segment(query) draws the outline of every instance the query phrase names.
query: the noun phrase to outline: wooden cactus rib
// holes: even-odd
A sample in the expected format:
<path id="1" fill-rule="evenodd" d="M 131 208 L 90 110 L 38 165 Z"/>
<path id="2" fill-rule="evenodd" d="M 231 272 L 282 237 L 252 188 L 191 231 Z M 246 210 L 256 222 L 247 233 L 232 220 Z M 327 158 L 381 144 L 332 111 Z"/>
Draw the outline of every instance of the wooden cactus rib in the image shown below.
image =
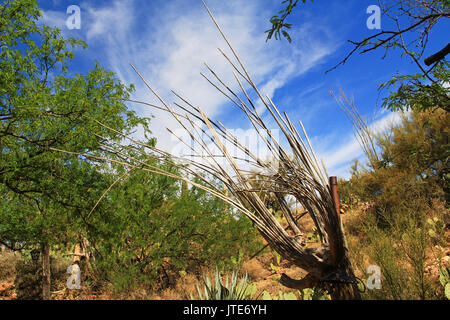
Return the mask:
<path id="1" fill-rule="evenodd" d="M 140 169 L 182 180 L 208 192 L 233 206 L 247 216 L 274 250 L 308 272 L 307 278 L 303 280 L 294 280 L 284 275 L 281 282 L 288 286 L 311 286 L 324 285 L 335 294 L 335 298 L 359 298 L 354 284 L 345 283 L 338 289 L 323 283 L 327 279 L 334 279 L 333 274 L 344 274 L 354 278 L 348 256 L 345 238 L 340 219 L 331 195 L 326 170 L 315 154 L 303 124 L 300 122 L 302 136 L 292 123 L 286 113 L 282 115 L 271 99 L 262 95 L 254 83 L 241 60 L 205 4 L 207 10 L 237 62 L 237 66 L 221 49 L 220 52 L 234 70 L 234 76 L 243 96 L 242 98 L 235 92 L 206 64 L 209 71 L 219 84 L 215 84 L 206 75 L 200 74 L 246 116 L 255 130 L 258 138 L 267 148 L 274 160 L 268 162 L 258 157 L 219 121 L 211 120 L 200 107 L 195 106 L 173 91 L 179 102 L 174 103 L 177 111 L 159 95 L 133 66 L 134 70 L 162 105 L 159 106 L 139 101 L 134 101 L 169 113 L 186 132 L 188 137 L 195 142 L 195 147 L 168 129 L 179 141 L 187 146 L 194 156 L 190 159 L 178 157 L 158 148 L 144 144 L 128 136 L 122 135 L 130 144 L 145 148 L 147 156 L 176 166 L 183 174 L 179 176 L 146 162 L 131 157 L 119 150 L 125 146 L 105 140 L 104 150 L 118 154 L 125 160 L 119 162 L 134 169 Z M 285 199 L 285 195 L 292 195 L 307 210 L 317 229 L 321 240 L 321 246 L 317 248 L 306 248 L 301 229 Z M 258 112 L 248 90 L 241 80 L 247 84 L 275 122 L 289 148 L 287 151 L 274 136 Z M 294 236 L 290 235 L 281 225 L 264 203 L 264 195 L 273 194 L 278 200 Z M 250 173 L 241 164 L 243 158 L 233 155 L 227 144 L 243 153 L 259 172 L 258 177 L 264 182 L 256 193 Z M 218 188 L 202 176 L 202 173 L 210 174 L 224 184 L 228 192 Z M 217 156 L 209 146 L 208 141 L 220 152 Z M 203 183 L 197 183 L 188 176 L 200 178 Z M 225 160 L 226 166 L 218 162 L 218 157 Z M 113 130 L 104 124 L 97 122 L 103 127 Z"/>

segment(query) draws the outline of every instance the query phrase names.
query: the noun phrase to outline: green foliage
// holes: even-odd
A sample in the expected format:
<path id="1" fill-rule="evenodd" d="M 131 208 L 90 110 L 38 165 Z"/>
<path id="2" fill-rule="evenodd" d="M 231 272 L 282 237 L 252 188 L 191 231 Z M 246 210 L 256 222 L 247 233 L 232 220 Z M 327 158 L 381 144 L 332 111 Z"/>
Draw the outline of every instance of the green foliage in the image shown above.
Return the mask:
<path id="1" fill-rule="evenodd" d="M 445 294 L 446 298 L 450 300 L 450 285 L 448 282 L 445 286 Z"/>
<path id="2" fill-rule="evenodd" d="M 306 288 L 302 290 L 299 290 L 300 298 L 301 296 L 302 300 L 330 300 L 330 297 L 322 290 L 318 288 Z"/>
<path id="3" fill-rule="evenodd" d="M 353 190 L 352 182 L 348 180 L 343 179 L 339 179 L 338 183 L 339 189 L 339 198 L 341 206 L 347 207 L 351 208 L 357 205 L 360 199 L 358 197 L 355 193 L 355 190 Z M 355 173 L 353 173 L 352 176 L 355 176 Z M 341 209 L 341 214 L 342 212 L 342 207 Z"/>
<path id="4" fill-rule="evenodd" d="M 370 263 L 379 266 L 381 270 L 381 278 L 382 284 L 381 289 L 366 290 L 362 297 L 369 299 L 391 299 L 395 300 L 414 299 L 430 299 L 434 297 L 432 281 L 429 275 L 425 273 L 426 259 L 426 254 L 432 243 L 430 238 L 426 229 L 417 227 L 425 224 L 424 217 L 420 222 L 409 216 L 396 216 L 389 230 L 378 227 L 375 217 L 368 215 L 359 232 L 364 235 L 364 239 L 357 248 L 352 247 L 351 252 L 358 250 L 369 257 Z M 361 273 L 365 274 L 367 265 L 362 260 L 355 262 Z"/>
<path id="5" fill-rule="evenodd" d="M 413 111 L 409 116 L 405 116 L 400 124 L 377 138 L 381 161 L 367 167 L 355 168 L 348 183 L 344 185 L 345 196 L 367 204 L 367 209 L 356 225 L 348 226 L 347 230 L 351 230 L 358 239 L 357 243 L 351 242 L 351 251 L 360 272 L 365 274 L 367 266 L 364 257 L 369 257 L 370 263 L 380 267 L 382 279 L 382 290 L 367 290 L 364 294 L 364 298 L 373 299 L 430 299 L 434 297 L 433 279 L 425 271 L 427 257 L 436 245 L 445 245 L 444 235 L 443 208 L 448 200 L 448 181 L 445 177 L 448 170 L 448 112 L 441 110 L 423 112 Z"/>
<path id="6" fill-rule="evenodd" d="M 276 260 L 276 265 L 275 265 L 272 263 L 270 263 L 270 266 L 273 271 L 277 272 L 281 269 L 280 265 L 281 261 L 281 255 L 274 251 L 274 253 Z"/>
<path id="7" fill-rule="evenodd" d="M 321 290 L 317 288 L 307 288 L 302 290 L 297 290 L 298 293 L 301 300 L 329 300 L 329 296 L 327 295 Z M 284 293 L 280 290 L 278 296 L 272 296 L 269 292 L 265 290 L 262 294 L 262 300 L 298 300 L 297 296 L 294 292 L 290 292 Z"/>
<path id="8" fill-rule="evenodd" d="M 107 185 L 102 173 L 106 170 L 105 164 L 102 160 L 88 161 L 77 154 L 54 151 L 58 149 L 99 156 L 105 152 L 101 145 L 108 139 L 114 141 L 121 139 L 120 132 L 128 133 L 138 124 L 146 124 L 148 119 L 140 119 L 124 105 L 123 100 L 128 98 L 132 90 L 120 83 L 113 73 L 107 71 L 97 64 L 86 75 L 69 73 L 69 62 L 74 58 L 73 49 L 87 46 L 82 41 L 71 38 L 66 39 L 62 37 L 60 30 L 36 23 L 41 13 L 35 0 L 17 0 L 0 3 L 0 39 L 1 43 L 0 64 L 0 241 L 11 245 L 16 243 L 32 247 L 41 243 L 58 244 L 74 241 L 86 226 L 85 217 Z M 116 133 L 98 125 L 99 120 L 120 133 Z"/>
<path id="9" fill-rule="evenodd" d="M 248 278 L 246 274 L 239 283 L 238 272 L 235 270 L 233 271 L 230 280 L 227 275 L 224 284 L 219 271 L 216 267 L 214 281 L 214 285 L 206 273 L 203 277 L 204 285 L 202 291 L 198 283 L 197 283 L 196 287 L 199 300 L 248 300 L 252 298 L 256 292 L 256 285 L 248 283 Z M 192 293 L 190 298 L 194 300 Z"/>
<path id="10" fill-rule="evenodd" d="M 234 268 L 240 267 L 244 261 L 244 259 L 245 253 L 243 249 L 239 249 L 239 253 L 236 255 L 230 257 L 230 260 L 233 267 Z"/>
<path id="11" fill-rule="evenodd" d="M 36 21 L 41 15 L 36 1 L 18 0 L 1 3 L 0 40 L 0 139 L 2 150 L 0 156 L 0 241 L 9 245 L 16 244 L 32 248 L 44 243 L 51 245 L 67 244 L 78 241 L 81 235 L 89 239 L 97 256 L 94 268 L 101 275 L 123 288 L 136 281 L 151 282 L 157 279 L 167 279 L 169 274 L 213 261 L 222 261 L 224 266 L 231 263 L 229 257 L 238 255 L 240 250 L 250 250 L 255 244 L 256 233 L 252 231 L 248 219 L 234 213 L 219 200 L 196 188 L 180 193 L 180 184 L 173 179 L 140 170 L 134 170 L 96 204 L 106 190 L 129 169 L 117 163 L 107 163 L 102 159 L 122 160 L 120 154 L 111 154 L 109 146 L 122 139 L 122 134 L 130 134 L 139 125 L 143 125 L 146 137 L 148 133 L 148 119 L 139 118 L 124 105 L 134 87 L 125 87 L 113 73 L 107 71 L 97 64 L 86 75 L 70 73 L 69 62 L 74 56 L 72 50 L 77 47 L 87 47 L 83 42 L 70 38 L 65 40 L 58 29 L 38 25 Z M 122 151 L 143 161 L 142 150 L 130 148 Z M 154 165 L 176 172 L 175 167 L 152 160 Z M 155 145 L 156 141 L 150 138 L 148 145 Z M 99 122 L 112 129 L 101 126 Z"/>
<path id="12" fill-rule="evenodd" d="M 291 14 L 293 9 L 297 6 L 299 0 L 285 0 L 281 2 L 283 4 L 287 3 L 286 7 L 278 13 L 280 15 L 275 15 L 270 18 L 270 21 L 272 25 L 271 29 L 265 31 L 267 35 L 266 41 L 270 40 L 274 35 L 276 40 L 281 39 L 281 35 L 289 41 L 287 42 L 293 42 L 289 34 L 285 29 L 290 29 L 293 24 L 285 23 L 286 18 Z M 307 0 L 301 0 L 303 4 Z"/>
<path id="13" fill-rule="evenodd" d="M 262 300 L 297 300 L 297 297 L 294 292 L 284 293 L 280 290 L 279 292 L 279 296 L 272 296 L 269 292 L 265 290 L 262 294 Z"/>
<path id="14" fill-rule="evenodd" d="M 196 272 L 203 266 L 217 263 L 220 268 L 237 267 L 241 264 L 245 255 L 256 251 L 261 246 L 257 240 L 257 233 L 252 228 L 248 219 L 233 212 L 221 201 L 202 190 L 195 187 L 189 189 L 181 186 L 177 180 L 141 170 L 137 170 L 132 172 L 108 192 L 107 199 L 103 200 L 101 210 L 92 216 L 92 222 L 96 227 L 90 240 L 95 244 L 99 257 L 95 262 L 98 272 L 111 282 L 119 284 L 120 289 L 133 286 L 139 283 L 157 284 L 163 287 L 173 284 L 180 271 Z M 153 161 L 155 166 L 164 167 L 176 174 L 176 168 Z"/>
<path id="15" fill-rule="evenodd" d="M 307 234 L 307 238 L 306 242 L 309 243 L 319 243 L 320 241 L 320 237 L 316 227 L 313 227 L 313 232 L 311 232 Z"/>
<path id="16" fill-rule="evenodd" d="M 445 246 L 446 242 L 444 241 L 445 227 L 445 223 L 441 220 L 436 217 L 432 218 L 434 219 L 428 218 L 427 221 L 428 226 L 429 224 L 428 234 L 431 238 L 432 239 L 434 244 L 437 245 Z"/>
<path id="17" fill-rule="evenodd" d="M 375 50 L 385 50 L 384 58 L 391 51 L 400 51 L 402 57 L 406 57 L 417 66 L 417 73 L 405 75 L 396 74 L 391 80 L 379 84 L 379 90 L 389 90 L 389 95 L 383 98 L 383 106 L 393 111 L 405 111 L 412 109 L 417 111 L 434 110 L 440 108 L 449 112 L 450 102 L 448 83 L 450 74 L 448 61 L 444 57 L 437 61 L 429 68 L 421 63 L 425 52 L 432 29 L 441 21 L 447 20 L 450 8 L 448 0 L 407 1 L 403 0 L 391 5 L 382 5 L 385 15 L 396 27 L 390 30 L 385 29 L 359 42 L 352 42 L 356 48 L 351 54 L 358 49 L 363 53 Z"/>
<path id="18" fill-rule="evenodd" d="M 445 268 L 441 268 L 439 276 L 439 280 L 442 286 L 444 286 L 448 283 L 450 282 L 450 277 L 449 270 Z"/>
<path id="19" fill-rule="evenodd" d="M 441 268 L 439 275 L 439 280 L 444 289 L 444 293 L 446 298 L 449 300 L 450 300 L 450 269 L 448 268 Z"/>
<path id="20" fill-rule="evenodd" d="M 449 99 L 450 90 L 448 85 L 450 78 L 449 62 L 444 60 L 439 63 L 429 72 L 427 77 L 420 73 L 412 75 L 395 75 L 391 80 L 378 84 L 379 90 L 390 90 L 388 96 L 383 99 L 383 106 L 393 111 L 405 111 L 409 109 L 413 109 L 419 111 L 432 110 L 440 108 L 448 112 L 450 111 L 450 97 Z M 433 80 L 431 83 L 428 78 Z"/>
<path id="21" fill-rule="evenodd" d="M 449 151 L 448 142 L 449 128 L 448 124 L 450 120 L 448 113 L 440 109 L 433 112 L 413 112 L 408 116 L 404 116 L 402 122 L 385 134 L 377 137 L 377 141 L 381 156 L 381 161 L 374 166 L 367 168 L 361 167 L 353 173 L 348 183 L 344 185 L 343 191 L 346 198 L 353 197 L 360 201 L 370 203 L 370 213 L 375 215 L 380 226 L 388 227 L 395 215 L 412 215 L 418 217 L 427 212 L 433 207 L 433 203 L 441 201 L 448 202 L 449 180 L 447 176 L 449 171 L 448 163 Z"/>

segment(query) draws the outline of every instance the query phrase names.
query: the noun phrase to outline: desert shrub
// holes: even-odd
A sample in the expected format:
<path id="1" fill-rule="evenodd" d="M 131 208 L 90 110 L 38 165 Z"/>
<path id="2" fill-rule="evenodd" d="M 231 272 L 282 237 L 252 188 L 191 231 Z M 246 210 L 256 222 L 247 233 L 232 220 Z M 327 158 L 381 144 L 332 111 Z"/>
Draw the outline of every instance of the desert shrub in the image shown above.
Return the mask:
<path id="1" fill-rule="evenodd" d="M 41 265 L 37 262 L 30 260 L 21 260 L 17 262 L 15 269 L 16 275 L 14 282 L 17 298 L 19 300 L 41 300 L 43 296 L 42 295 L 42 284 L 43 278 Z"/>
<path id="2" fill-rule="evenodd" d="M 435 297 L 431 277 L 425 273 L 427 254 L 427 250 L 433 246 L 427 229 L 417 227 L 417 222 L 410 217 L 401 219 L 391 226 L 389 230 L 379 227 L 375 219 L 367 220 L 361 230 L 366 234 L 365 241 L 356 248 L 354 246 L 352 252 L 357 250 L 368 257 L 368 264 L 361 263 L 357 263 L 357 267 L 363 275 L 369 263 L 379 266 L 381 270 L 382 285 L 381 289 L 366 290 L 364 297 L 370 299 L 392 299 L 396 300 L 405 299 L 430 299 Z"/>
<path id="3" fill-rule="evenodd" d="M 66 272 L 68 267 L 73 264 L 71 258 L 67 257 L 50 256 L 50 265 L 51 287 L 51 291 L 57 291 L 66 288 L 67 279 L 71 276 Z M 80 274 L 83 276 L 83 273 Z"/>
<path id="4" fill-rule="evenodd" d="M 404 117 L 401 123 L 376 139 L 379 149 L 378 161 L 373 161 L 366 167 L 354 163 L 351 179 L 342 184 L 343 199 L 355 198 L 360 202 L 365 202 L 368 206 L 363 219 L 354 219 L 353 225 L 347 227 L 359 241 L 348 241 L 360 275 L 364 274 L 368 265 L 373 264 L 380 266 L 382 279 L 382 288 L 378 290 L 367 290 L 363 297 L 371 299 L 429 299 L 436 298 L 434 280 L 425 271 L 428 260 L 435 258 L 430 255 L 436 245 L 445 247 L 444 231 L 448 200 L 448 130 L 449 117 L 447 113 L 437 110 L 433 112 L 420 113 L 414 112 Z"/>
<path id="5" fill-rule="evenodd" d="M 15 266 L 17 262 L 21 260 L 21 256 L 18 253 L 14 252 L 7 251 L 7 252 L 0 253 L 0 280 L 9 280 L 14 279 L 15 275 Z"/>
<path id="6" fill-rule="evenodd" d="M 257 240 L 257 233 L 251 227 L 250 221 L 232 210 L 221 201 L 196 187 L 188 188 L 173 179 L 141 171 L 136 171 L 116 189 L 110 191 L 111 209 L 99 225 L 101 237 L 93 241 L 98 251 L 98 257 L 95 262 L 95 270 L 106 280 L 112 283 L 116 291 L 126 290 L 138 285 L 154 286 L 160 290 L 174 285 L 181 271 L 196 273 L 205 265 L 218 264 L 220 269 L 232 267 L 240 260 L 239 256 L 243 250 L 249 254 L 255 252 L 261 246 Z"/>
<path id="7" fill-rule="evenodd" d="M 341 200 L 345 203 L 366 202 L 371 204 L 371 211 L 376 217 L 381 227 L 388 227 L 395 215 L 418 215 L 429 210 L 435 200 L 449 204 L 449 174 L 448 159 L 450 155 L 449 140 L 450 117 L 447 112 L 437 110 L 433 112 L 413 112 L 408 115 L 404 115 L 400 124 L 392 128 L 383 134 L 372 138 L 377 142 L 379 155 L 376 160 L 372 160 L 368 166 L 364 166 L 357 162 L 352 167 L 352 177 L 347 181 L 340 181 Z"/>
<path id="8" fill-rule="evenodd" d="M 18 300 L 38 300 L 42 299 L 42 283 L 43 279 L 42 272 L 42 260 L 33 261 L 28 251 L 30 250 L 24 250 L 23 254 L 21 255 L 16 254 L 14 270 L 14 276 L 15 274 L 14 282 Z M 73 263 L 69 257 L 62 257 L 50 255 L 51 291 L 55 291 L 60 290 L 66 287 L 66 283 L 69 276 L 66 272 L 68 267 Z"/>
<path id="9" fill-rule="evenodd" d="M 444 295 L 446 299 L 450 300 L 450 268 L 441 268 L 439 275 L 439 280 L 443 290 L 444 291 Z"/>
<path id="10" fill-rule="evenodd" d="M 360 205 L 360 199 L 356 193 L 350 180 L 341 179 L 340 178 L 338 182 L 339 188 L 339 198 L 341 206 L 341 213 L 345 213 L 347 210 L 355 208 L 359 203 Z"/>

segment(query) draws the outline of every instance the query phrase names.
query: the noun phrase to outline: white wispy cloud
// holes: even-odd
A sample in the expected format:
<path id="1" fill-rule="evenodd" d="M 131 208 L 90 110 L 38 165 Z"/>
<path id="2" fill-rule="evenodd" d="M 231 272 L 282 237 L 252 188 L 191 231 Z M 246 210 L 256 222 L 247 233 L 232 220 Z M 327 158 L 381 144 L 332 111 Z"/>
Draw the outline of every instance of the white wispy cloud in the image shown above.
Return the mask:
<path id="1" fill-rule="evenodd" d="M 240 141 L 246 141 L 255 132 L 248 132 L 249 124 L 242 124 L 243 113 L 238 113 L 235 108 L 225 103 L 227 99 L 200 76 L 200 71 L 209 74 L 203 63 L 207 62 L 222 79 L 234 90 L 239 91 L 230 66 L 217 49 L 221 48 L 231 57 L 233 56 L 199 0 L 186 4 L 180 1 L 159 2 L 159 6 L 148 7 L 148 3 L 140 0 L 120 1 L 116 0 L 102 5 L 87 1 L 80 4 L 82 11 L 82 27 L 80 31 L 95 58 L 118 74 L 119 78 L 126 84 L 135 83 L 137 88 L 134 98 L 151 103 L 160 104 L 130 67 L 129 63 L 133 64 L 161 96 L 170 103 L 174 98 L 169 91 L 173 89 L 195 105 L 201 107 L 209 117 L 218 118 L 232 129 Z M 219 24 L 227 36 L 263 95 L 267 95 L 276 102 L 276 93 L 295 78 L 303 75 L 320 64 L 338 48 L 331 31 L 323 24 L 315 24 L 311 21 L 299 24 L 290 33 L 294 41 L 290 44 L 285 41 L 265 41 L 268 19 L 277 9 L 277 3 L 266 1 L 263 7 L 260 3 L 232 0 L 225 2 L 217 0 L 209 0 L 208 4 Z M 168 127 L 179 133 L 178 126 L 174 119 L 164 112 L 134 104 L 130 105 L 145 117 L 154 114 L 155 118 L 151 123 L 151 129 L 158 140 L 159 147 L 169 151 L 180 147 L 178 141 L 164 129 Z M 44 20 L 63 29 L 67 17 L 65 12 L 46 11 Z M 261 103 L 256 103 L 258 111 L 263 114 L 265 108 Z M 274 123 L 267 114 L 265 119 L 269 125 Z M 331 165 L 341 161 L 337 158 Z"/>
<path id="2" fill-rule="evenodd" d="M 169 91 L 173 89 L 195 105 L 200 107 L 212 118 L 218 118 L 237 134 L 239 141 L 247 140 L 249 126 L 242 124 L 244 115 L 226 103 L 226 98 L 200 76 L 200 72 L 208 73 L 203 63 L 207 62 L 222 79 L 234 90 L 239 91 L 230 66 L 216 48 L 221 48 L 232 58 L 231 53 L 200 1 L 174 1 L 114 0 L 100 4 L 92 1 L 81 2 L 82 28 L 79 32 L 88 44 L 90 54 L 103 65 L 114 71 L 125 84 L 136 83 L 135 99 L 151 103 L 160 104 L 145 86 L 129 65 L 133 64 L 166 101 L 171 102 L 175 98 Z M 316 17 L 298 21 L 290 32 L 293 41 L 290 45 L 285 41 L 265 41 L 268 18 L 278 10 L 279 1 L 208 0 L 207 3 L 263 95 L 268 95 L 277 103 L 277 93 L 297 77 L 304 75 L 326 61 L 327 57 L 338 50 L 339 43 L 332 24 L 315 21 Z M 354 159 L 363 158 L 363 151 L 352 133 L 330 131 L 326 136 L 310 137 L 320 156 L 324 161 L 329 173 L 348 177 L 348 165 Z M 301 119 L 304 123 L 322 112 L 328 112 L 325 107 L 329 102 L 316 92 L 319 88 L 325 90 L 326 84 L 312 84 L 291 94 L 284 93 L 281 102 L 287 101 L 287 96 L 293 96 L 301 112 Z M 134 104 L 130 106 L 144 116 L 155 115 L 150 128 L 158 139 L 158 146 L 166 150 L 173 150 L 179 142 L 166 131 L 166 126 L 175 130 L 178 126 L 175 120 L 165 112 Z M 58 27 L 65 31 L 66 12 L 46 10 L 41 22 Z M 397 113 L 380 114 L 379 119 L 370 126 L 376 133 L 385 130 L 389 124 L 398 123 L 400 117 Z M 256 103 L 259 113 L 264 113 L 264 105 Z M 274 123 L 267 114 L 264 118 L 270 126 Z M 290 115 L 295 122 L 296 115 Z M 284 111 L 280 103 L 280 111 Z"/>
<path id="3" fill-rule="evenodd" d="M 65 12 L 61 11 L 51 10 L 44 10 L 46 11 L 42 11 L 42 15 L 38 22 L 38 24 L 42 24 L 57 28 L 64 32 L 67 29 L 65 28 L 66 24 L 67 16 Z"/>
<path id="4" fill-rule="evenodd" d="M 342 143 L 338 143 L 335 148 L 327 152 L 321 151 L 318 157 L 322 158 L 329 173 L 333 175 L 337 175 L 345 178 L 349 178 L 349 165 L 352 160 L 364 158 L 364 152 L 358 140 L 354 134 L 349 134 L 339 139 L 335 137 L 328 139 L 334 142 L 339 141 L 345 141 Z M 396 112 L 389 113 L 383 112 L 381 117 L 369 125 L 369 130 L 375 135 L 381 134 L 391 127 L 400 124 L 402 117 L 402 113 Z"/>
<path id="5" fill-rule="evenodd" d="M 147 16 L 142 12 L 147 7 L 140 1 L 111 1 L 107 7 L 96 7 L 90 2 L 82 3 L 86 40 L 91 50 L 99 50 L 104 60 L 119 76 L 126 83 L 135 83 L 137 90 L 135 95 L 137 99 L 153 103 L 158 102 L 134 73 L 128 63 L 133 63 L 143 76 L 164 98 L 171 102 L 173 98 L 169 90 L 173 89 L 194 104 L 201 107 L 209 116 L 230 120 L 230 126 L 235 110 L 227 107 L 226 98 L 214 89 L 199 73 L 208 73 L 202 62 L 207 62 L 222 79 L 234 90 L 238 89 L 238 85 L 234 79 L 231 68 L 216 48 L 222 48 L 231 57 L 232 55 L 200 1 L 187 5 L 180 1 L 167 3 L 161 2 L 161 7 L 152 7 Z M 273 41 L 266 43 L 264 31 L 267 27 L 268 18 L 276 9 L 262 6 L 258 3 L 233 0 L 225 2 L 216 0 L 212 0 L 207 2 L 213 13 L 263 94 L 273 97 L 279 89 L 295 77 L 304 74 L 336 49 L 331 38 L 318 38 L 313 24 L 302 25 L 292 34 L 294 44 Z M 151 128 L 161 147 L 169 150 L 177 142 L 166 132 L 165 127 L 176 128 L 176 123 L 165 112 L 135 106 L 142 116 L 152 114 L 157 118 L 151 122 Z M 274 5 L 271 1 L 264 3 Z"/>

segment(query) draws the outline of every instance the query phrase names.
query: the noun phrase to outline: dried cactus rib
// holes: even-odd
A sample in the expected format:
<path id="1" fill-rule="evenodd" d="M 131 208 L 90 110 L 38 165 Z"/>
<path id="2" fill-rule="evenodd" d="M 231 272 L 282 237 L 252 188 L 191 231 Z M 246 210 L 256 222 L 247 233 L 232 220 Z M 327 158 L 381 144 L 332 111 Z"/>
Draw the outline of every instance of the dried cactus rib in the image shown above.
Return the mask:
<path id="1" fill-rule="evenodd" d="M 130 137 L 124 136 L 131 143 L 148 149 L 148 157 L 172 164 L 187 175 L 178 176 L 143 161 L 139 161 L 120 153 L 126 160 L 119 163 L 185 181 L 216 196 L 239 210 L 248 217 L 273 249 L 310 273 L 313 278 L 321 279 L 330 267 L 336 268 L 346 259 L 347 249 L 340 219 L 331 196 L 326 169 L 315 154 L 303 124 L 300 122 L 302 136 L 285 113 L 281 113 L 270 98 L 262 95 L 254 83 L 241 60 L 205 4 L 207 10 L 238 63 L 236 66 L 222 50 L 221 52 L 234 70 L 234 76 L 244 98 L 240 98 L 208 65 L 207 68 L 220 84 L 215 84 L 202 74 L 205 78 L 239 110 L 243 112 L 256 132 L 258 138 L 270 153 L 274 161 L 266 161 L 260 158 L 219 121 L 211 120 L 202 109 L 173 91 L 180 102 L 173 105 L 181 111 L 176 111 L 159 95 L 133 66 L 133 68 L 149 89 L 161 103 L 157 108 L 169 113 L 196 144 L 189 149 L 195 157 L 188 159 L 181 158 L 155 147 L 142 144 Z M 284 201 L 284 195 L 292 195 L 307 210 L 315 225 L 321 240 L 321 248 L 307 248 L 299 241 L 285 230 L 264 203 L 265 195 L 274 195 L 278 200 L 295 235 L 301 234 L 301 226 L 294 220 L 291 209 Z M 243 153 L 258 171 L 258 177 L 264 182 L 256 193 L 250 173 L 241 165 L 242 157 L 235 156 L 229 148 L 229 144 Z M 282 134 L 285 144 L 276 139 L 256 108 L 256 100 L 264 106 Z M 220 180 L 229 192 L 220 189 L 201 176 L 204 172 Z M 258 99 L 253 101 L 240 79 L 244 79 Z M 119 147 L 107 141 L 105 149 L 111 148 L 117 154 Z M 185 176 L 200 178 L 203 184 L 197 183 Z M 177 138 L 188 147 L 192 145 L 178 136 Z M 218 156 L 225 160 L 226 166 L 218 162 Z M 155 106 L 141 101 L 142 105 Z M 215 154 L 213 150 L 219 150 L 219 155 Z M 282 147 L 286 144 L 289 149 Z"/>

